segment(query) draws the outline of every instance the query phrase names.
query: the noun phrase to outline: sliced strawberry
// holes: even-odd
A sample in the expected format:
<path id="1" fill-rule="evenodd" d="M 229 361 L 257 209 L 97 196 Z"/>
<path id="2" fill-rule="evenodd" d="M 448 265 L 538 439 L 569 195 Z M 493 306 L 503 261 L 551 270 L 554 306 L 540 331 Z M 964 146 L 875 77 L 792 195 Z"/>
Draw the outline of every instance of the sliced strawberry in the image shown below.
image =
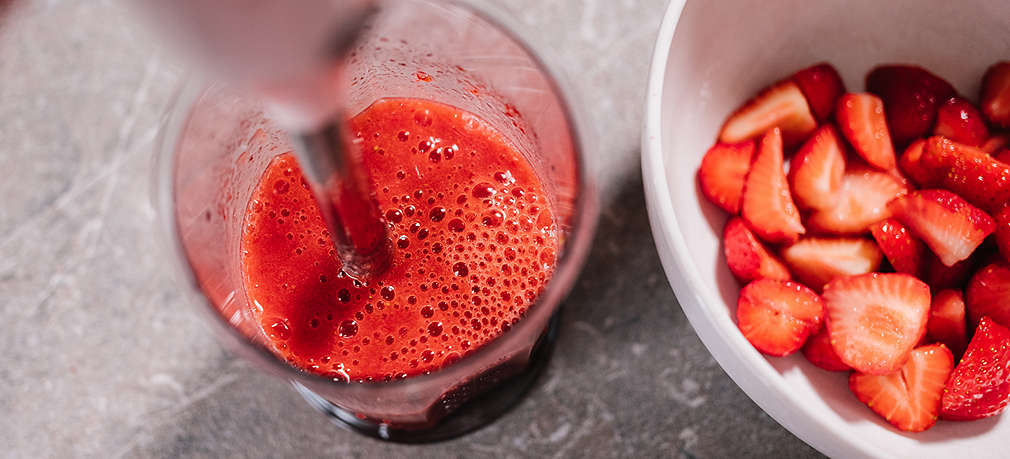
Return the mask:
<path id="1" fill-rule="evenodd" d="M 796 72 L 791 79 L 798 85 L 805 97 L 811 110 L 818 121 L 822 122 L 828 119 L 833 112 L 838 98 L 846 92 L 844 85 L 838 73 L 830 63 L 821 63 Z"/>
<path id="2" fill-rule="evenodd" d="M 931 178 L 931 173 L 921 166 L 921 158 L 925 144 L 925 139 L 918 139 L 913 142 L 906 148 L 899 161 L 899 168 L 917 184 L 921 186 L 928 186 L 928 182 Z"/>
<path id="3" fill-rule="evenodd" d="M 1010 148 L 1006 149 L 1000 150 L 993 154 L 993 158 L 1002 163 L 1010 166 Z"/>
<path id="4" fill-rule="evenodd" d="M 974 272 L 977 265 L 977 256 L 972 256 L 951 266 L 947 266 L 936 257 L 932 252 L 928 252 L 926 256 L 926 267 L 924 280 L 929 284 L 934 291 L 938 290 L 955 288 L 960 289 L 964 287 L 971 276 Z"/>
<path id="5" fill-rule="evenodd" d="M 832 344 L 842 361 L 858 371 L 870 374 L 886 374 L 896 371 L 906 360 L 909 353 L 924 334 L 930 303 L 930 291 L 927 285 L 912 276 L 896 273 L 890 274 L 870 273 L 861 275 L 838 278 L 824 286 L 823 296 L 827 310 L 826 321 Z"/>
<path id="6" fill-rule="evenodd" d="M 991 217 L 955 194 L 945 190 L 932 189 L 918 191 L 894 200 L 888 206 L 896 218 L 905 225 L 933 251 L 945 265 L 950 266 L 969 257 L 972 253 L 995 228 L 995 223 Z"/>
<path id="7" fill-rule="evenodd" d="M 839 277 L 873 272 L 879 268 L 883 255 L 873 242 L 862 238 L 827 238 L 809 237 L 787 247 L 782 250 L 782 257 L 798 280 L 816 291 L 820 291 L 825 284 Z"/>
<path id="8" fill-rule="evenodd" d="M 972 103 L 960 97 L 952 97 L 941 104 L 938 109 L 936 123 L 932 134 L 946 137 L 956 142 L 975 147 L 979 147 L 986 143 L 989 136 L 988 128 L 982 116 Z"/>
<path id="9" fill-rule="evenodd" d="M 822 330 L 809 338 L 802 351 L 807 360 L 816 366 L 825 370 L 832 371 L 847 371 L 851 369 L 848 365 L 841 361 L 831 344 L 829 335 L 825 327 Z"/>
<path id="10" fill-rule="evenodd" d="M 993 135 L 982 145 L 981 149 L 988 153 L 993 154 L 1010 146 L 1010 135 L 1005 133 Z"/>
<path id="11" fill-rule="evenodd" d="M 768 355 L 783 356 L 790 354 L 801 348 L 809 336 L 819 331 L 823 320 L 824 308 L 822 299 L 815 293 L 799 283 L 769 279 L 760 279 L 749 284 L 740 291 L 737 313 L 738 325 L 747 340 L 758 350 Z"/>
<path id="12" fill-rule="evenodd" d="M 921 277 L 926 265 L 928 250 L 924 243 L 910 233 L 909 229 L 893 218 L 876 223 L 870 227 L 871 233 L 881 251 L 887 258 L 895 271 Z"/>
<path id="13" fill-rule="evenodd" d="M 790 273 L 782 261 L 768 250 L 757 238 L 739 217 L 734 217 L 727 222 L 723 234 L 724 251 L 729 268 L 732 273 L 740 282 L 744 283 L 763 278 L 786 280 L 791 278 Z"/>
<path id="14" fill-rule="evenodd" d="M 1010 326 L 1010 263 L 1003 261 L 997 261 L 982 268 L 971 278 L 965 291 L 965 297 L 969 324 L 973 327 L 978 324 L 983 316 L 987 316 L 1001 325 Z"/>
<path id="15" fill-rule="evenodd" d="M 835 198 L 835 205 L 828 209 L 820 210 L 810 214 L 806 222 L 811 231 L 824 234 L 847 235 L 855 235 L 867 232 L 870 226 L 891 216 L 888 204 L 891 200 L 908 192 L 908 188 L 889 173 L 872 169 L 868 167 L 851 167 L 844 174 L 842 188 Z"/>
<path id="16" fill-rule="evenodd" d="M 844 94 L 839 100 L 836 111 L 836 120 L 842 133 L 860 156 L 870 164 L 883 170 L 889 170 L 895 167 L 896 163 L 895 155 L 885 118 L 883 102 L 877 97 L 868 93 L 853 94 Z"/>
<path id="17" fill-rule="evenodd" d="M 775 127 L 780 128 L 785 147 L 791 147 L 803 142 L 806 138 L 817 126 L 803 93 L 795 82 L 786 80 L 767 88 L 745 104 L 731 115 L 724 124 L 719 135 L 720 143 L 735 143 L 763 135 L 767 131 Z"/>
<path id="18" fill-rule="evenodd" d="M 989 67 L 983 77 L 980 98 L 982 111 L 990 123 L 999 127 L 1010 127 L 1010 62 L 1003 61 Z"/>
<path id="19" fill-rule="evenodd" d="M 706 152 L 697 174 L 700 187 L 705 197 L 711 202 L 731 214 L 739 214 L 741 196 L 746 176 L 749 170 L 756 144 L 752 139 L 735 144 L 727 144 L 717 143 Z"/>
<path id="20" fill-rule="evenodd" d="M 1010 330 L 985 317 L 981 321 L 960 362 L 948 379 L 942 398 L 940 416 L 947 420 L 972 420 L 994 415 L 1000 413 L 1010 400 Z"/>
<path id="21" fill-rule="evenodd" d="M 757 153 L 746 178 L 742 200 L 741 215 L 750 228 L 762 239 L 771 243 L 794 243 L 805 230 L 801 222 L 799 213 L 792 199 L 783 167 L 783 157 L 781 133 L 779 128 L 774 128 L 762 137 Z"/>
<path id="22" fill-rule="evenodd" d="M 834 128 L 829 124 L 818 129 L 803 145 L 791 161 L 789 180 L 797 204 L 804 208 L 824 209 L 832 207 L 836 200 L 836 195 L 841 187 L 845 169 L 845 159 L 841 144 Z"/>
<path id="23" fill-rule="evenodd" d="M 896 145 L 902 146 L 917 138 L 927 135 L 934 125 L 939 104 L 956 95 L 954 88 L 942 79 L 920 67 L 904 65 L 887 65 L 874 68 L 866 77 L 866 87 L 868 91 L 877 95 L 883 100 L 890 134 Z"/>
<path id="24" fill-rule="evenodd" d="M 1001 254 L 1006 261 L 1010 262 L 1010 205 L 994 215 L 997 226 L 995 232 L 995 240 Z"/>
<path id="25" fill-rule="evenodd" d="M 961 290 L 947 289 L 939 291 L 933 295 L 929 318 L 927 324 L 927 335 L 933 340 L 942 343 L 947 346 L 956 357 L 961 357 L 968 343 L 967 334 L 967 327 L 965 315 L 965 303 Z"/>
<path id="26" fill-rule="evenodd" d="M 989 212 L 996 212 L 1010 201 L 1010 165 L 1000 162 L 981 150 L 954 142 L 942 137 L 932 137 L 927 140 L 921 160 L 922 167 L 931 172 L 931 183 L 956 193 L 975 206 Z"/>
<path id="27" fill-rule="evenodd" d="M 954 367 L 954 359 L 949 350 L 940 343 L 917 348 L 910 354 L 906 363 L 896 372 L 885 375 L 872 375 L 855 372 L 850 375 L 849 386 L 858 399 L 901 431 L 918 432 L 923 431 L 935 425 L 941 406 L 941 400 L 947 379 Z"/>

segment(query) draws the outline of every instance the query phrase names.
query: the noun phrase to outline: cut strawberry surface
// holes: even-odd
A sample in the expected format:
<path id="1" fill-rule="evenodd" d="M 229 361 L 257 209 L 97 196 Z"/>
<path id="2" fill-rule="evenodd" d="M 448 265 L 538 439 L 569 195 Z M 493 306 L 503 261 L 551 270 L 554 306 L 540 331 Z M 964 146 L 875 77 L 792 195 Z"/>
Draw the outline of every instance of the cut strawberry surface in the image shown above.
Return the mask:
<path id="1" fill-rule="evenodd" d="M 846 92 L 844 84 L 835 68 L 828 63 L 821 63 L 796 72 L 791 79 L 797 84 L 804 95 L 812 112 L 819 122 L 823 122 L 831 116 L 835 108 L 837 99 Z"/>
<path id="2" fill-rule="evenodd" d="M 989 154 L 993 154 L 1010 146 L 1010 135 L 1005 134 L 999 134 L 993 135 L 982 145 L 981 149 Z"/>
<path id="3" fill-rule="evenodd" d="M 995 212 L 1003 208 L 1010 200 L 1010 165 L 1001 162 L 979 149 L 957 143 L 943 137 L 932 137 L 927 140 L 921 160 L 921 165 L 931 173 L 931 183 L 956 193 L 975 206 L 989 212 Z"/>
<path id="4" fill-rule="evenodd" d="M 746 176 L 749 171 L 756 144 L 752 139 L 735 144 L 716 144 L 707 151 L 697 173 L 700 187 L 705 197 L 711 202 L 731 214 L 739 214 L 741 197 Z"/>
<path id="5" fill-rule="evenodd" d="M 889 173 L 866 167 L 851 167 L 844 174 L 841 190 L 835 197 L 835 202 L 833 207 L 815 212 L 809 215 L 806 224 L 812 232 L 839 235 L 856 235 L 866 233 L 871 225 L 890 217 L 892 213 L 887 204 L 895 198 L 908 192 L 907 187 Z"/>
<path id="6" fill-rule="evenodd" d="M 889 170 L 895 167 L 896 163 L 895 154 L 885 117 L 883 103 L 880 98 L 868 93 L 844 94 L 839 100 L 835 116 L 841 132 L 860 156 L 871 165 L 883 170 Z"/>
<path id="7" fill-rule="evenodd" d="M 782 261 L 765 247 L 739 217 L 734 217 L 727 222 L 723 235 L 724 251 L 729 268 L 732 273 L 740 282 L 744 283 L 763 278 L 790 280 L 790 273 Z"/>
<path id="8" fill-rule="evenodd" d="M 990 123 L 999 127 L 1010 127 L 1010 62 L 999 62 L 988 68 L 983 78 L 980 98 L 982 111 Z"/>
<path id="9" fill-rule="evenodd" d="M 793 202 L 783 167 L 783 157 L 781 132 L 779 128 L 774 128 L 762 137 L 757 153 L 746 178 L 742 200 L 741 215 L 750 228 L 763 240 L 772 243 L 791 243 L 796 241 L 800 235 L 805 233 L 798 210 Z"/>
<path id="10" fill-rule="evenodd" d="M 883 255 L 874 242 L 861 238 L 829 238 L 809 237 L 787 247 L 782 250 L 782 257 L 798 281 L 819 292 L 827 283 L 837 278 L 876 271 L 880 266 Z"/>
<path id="11" fill-rule="evenodd" d="M 819 331 L 821 327 L 824 313 L 823 301 L 818 295 L 803 285 L 794 282 L 769 279 L 762 279 L 750 283 L 741 290 L 737 310 L 738 325 L 745 338 L 761 352 L 774 356 L 788 355 L 801 348 L 809 336 Z"/>
<path id="12" fill-rule="evenodd" d="M 972 256 L 951 266 L 947 266 L 936 257 L 932 252 L 928 252 L 924 279 L 931 287 L 934 291 L 938 290 L 954 288 L 960 289 L 965 285 L 974 272 L 978 264 L 977 256 Z"/>
<path id="13" fill-rule="evenodd" d="M 919 186 L 927 186 L 930 179 L 931 181 L 932 174 L 921 166 L 921 159 L 925 143 L 925 139 L 918 139 L 910 144 L 906 149 L 899 160 L 899 168 Z"/>
<path id="14" fill-rule="evenodd" d="M 976 326 L 983 316 L 987 316 L 996 322 L 1004 326 L 1010 326 L 1010 263 L 1003 261 L 998 261 L 987 265 L 976 272 L 969 282 L 965 292 L 965 296 L 968 320 L 972 326 Z"/>
<path id="15" fill-rule="evenodd" d="M 988 128 L 980 112 L 968 101 L 959 97 L 953 97 L 942 103 L 939 107 L 937 114 L 936 124 L 933 130 L 934 135 L 946 137 L 956 142 L 975 147 L 980 147 L 985 144 L 989 136 Z"/>
<path id="16" fill-rule="evenodd" d="M 947 289 L 936 292 L 933 296 L 927 326 L 927 336 L 932 340 L 943 343 L 958 358 L 962 355 L 968 343 L 965 302 L 961 290 Z"/>
<path id="17" fill-rule="evenodd" d="M 1010 262 L 1010 205 L 994 215 L 994 219 L 997 225 L 995 232 L 995 240 L 999 250 L 1004 259 L 1008 262 Z"/>
<path id="18" fill-rule="evenodd" d="M 828 371 L 847 371 L 852 369 L 840 359 L 831 344 L 829 335 L 826 328 L 822 328 L 819 332 L 809 338 L 802 351 L 806 359 L 816 366 Z"/>
<path id="19" fill-rule="evenodd" d="M 932 189 L 918 191 L 894 200 L 888 206 L 895 217 L 906 226 L 929 247 L 945 265 L 950 266 L 969 257 L 972 253 L 995 228 L 995 223 L 989 215 L 973 206 L 957 195 L 947 190 Z"/>
<path id="20" fill-rule="evenodd" d="M 850 375 L 849 386 L 858 399 L 901 431 L 917 432 L 926 430 L 935 424 L 941 409 L 941 400 L 947 379 L 954 367 L 954 361 L 950 351 L 940 343 L 916 348 L 898 371 L 885 375 L 873 375 L 856 372 Z"/>
<path id="21" fill-rule="evenodd" d="M 949 83 L 920 67 L 908 65 L 886 65 L 874 68 L 866 77 L 866 87 L 868 91 L 877 95 L 883 100 L 887 121 L 891 136 L 896 145 L 903 146 L 915 139 L 929 134 L 935 123 L 939 104 L 957 94 Z"/>
<path id="22" fill-rule="evenodd" d="M 856 370 L 868 374 L 887 374 L 898 370 L 906 361 L 910 352 L 924 334 L 930 305 L 930 291 L 927 285 L 915 278 L 906 274 L 892 274 L 870 273 L 861 275 L 838 278 L 824 286 L 823 296 L 826 307 L 826 323 L 832 344 L 842 361 Z"/>
<path id="23" fill-rule="evenodd" d="M 1000 413 L 1010 400 L 1010 330 L 985 317 L 981 321 L 963 357 L 948 379 L 942 398 L 940 416 L 947 420 L 972 420 L 990 416 Z"/>
<path id="24" fill-rule="evenodd" d="M 800 87 L 795 82 L 787 80 L 778 83 L 766 89 L 745 104 L 730 116 L 723 126 L 719 135 L 720 143 L 735 143 L 763 135 L 767 131 L 776 127 L 780 129 L 785 146 L 792 147 L 804 141 L 811 132 L 818 127 Z"/>
<path id="25" fill-rule="evenodd" d="M 870 227 L 871 233 L 881 251 L 887 258 L 895 271 L 919 277 L 924 273 L 928 254 L 928 249 L 923 242 L 911 234 L 909 229 L 893 218 L 876 223 Z"/>
<path id="26" fill-rule="evenodd" d="M 845 171 L 845 159 L 840 141 L 834 128 L 830 125 L 823 125 L 803 145 L 791 161 L 789 180 L 796 203 L 804 208 L 823 209 L 832 207 L 836 200 L 836 195 L 840 190 Z"/>

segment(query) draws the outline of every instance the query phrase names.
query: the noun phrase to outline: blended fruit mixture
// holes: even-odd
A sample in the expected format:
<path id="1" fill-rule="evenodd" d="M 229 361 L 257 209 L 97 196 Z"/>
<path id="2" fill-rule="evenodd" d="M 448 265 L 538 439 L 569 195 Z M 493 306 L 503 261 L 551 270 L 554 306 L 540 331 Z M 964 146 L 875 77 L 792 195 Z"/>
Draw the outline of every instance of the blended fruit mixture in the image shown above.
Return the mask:
<path id="1" fill-rule="evenodd" d="M 351 129 L 363 151 L 363 162 L 388 227 L 394 249 L 391 267 L 365 286 L 341 274 L 340 264 L 322 218 L 293 155 L 280 154 L 269 165 L 249 202 L 242 239 L 242 261 L 247 293 L 255 314 L 277 353 L 299 368 L 342 380 L 365 381 L 403 378 L 437 370 L 496 338 L 519 320 L 541 291 L 553 272 L 558 246 L 556 226 L 540 181 L 525 158 L 499 133 L 475 115 L 447 105 L 420 99 L 380 99 L 351 120 Z"/>

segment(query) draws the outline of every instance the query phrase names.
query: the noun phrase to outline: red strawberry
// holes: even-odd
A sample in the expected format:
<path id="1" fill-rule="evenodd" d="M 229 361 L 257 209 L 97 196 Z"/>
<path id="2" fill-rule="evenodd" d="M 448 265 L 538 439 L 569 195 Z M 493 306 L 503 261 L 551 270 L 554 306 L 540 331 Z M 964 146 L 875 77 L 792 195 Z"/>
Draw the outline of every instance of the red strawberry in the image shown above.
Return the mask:
<path id="1" fill-rule="evenodd" d="M 967 326 L 965 316 L 965 304 L 961 290 L 948 289 L 940 291 L 933 295 L 927 326 L 927 334 L 932 340 L 940 342 L 947 346 L 957 358 L 962 355 L 968 343 L 967 334 Z"/>
<path id="2" fill-rule="evenodd" d="M 927 135 L 934 125 L 939 104 L 956 95 L 954 88 L 947 82 L 920 67 L 904 65 L 888 65 L 875 68 L 866 76 L 866 87 L 869 92 L 876 94 L 883 100 L 891 136 L 897 146 L 904 145 L 917 138 Z"/>
<path id="3" fill-rule="evenodd" d="M 803 239 L 783 249 L 782 256 L 786 263 L 799 281 L 817 291 L 821 290 L 825 284 L 839 277 L 872 272 L 879 268 L 883 255 L 874 243 L 862 238 L 823 238 L 812 237 Z"/>
<path id="4" fill-rule="evenodd" d="M 1003 133 L 1005 134 L 997 134 L 992 136 L 982 145 L 981 149 L 986 152 L 991 154 L 1004 149 L 1010 144 L 1010 135 Z"/>
<path id="5" fill-rule="evenodd" d="M 982 319 L 963 357 L 948 379 L 942 398 L 940 416 L 947 420 L 972 420 L 994 415 L 1000 413 L 1010 400 L 1010 330 L 994 322 L 987 317 Z"/>
<path id="6" fill-rule="evenodd" d="M 840 76 L 833 66 L 828 63 L 821 63 L 796 72 L 791 79 L 798 85 L 805 97 L 811 110 L 818 121 L 822 122 L 828 119 L 834 110 L 838 98 L 846 92 L 845 88 Z"/>
<path id="7" fill-rule="evenodd" d="M 858 371 L 870 374 L 887 374 L 898 370 L 905 362 L 912 349 L 924 334 L 930 303 L 930 291 L 926 284 L 907 274 L 892 274 L 871 273 L 839 278 L 825 285 L 823 296 L 826 307 L 826 322 L 832 344 L 842 361 Z"/>
<path id="8" fill-rule="evenodd" d="M 934 135 L 943 136 L 960 143 L 971 146 L 979 147 L 986 143 L 989 135 L 989 131 L 981 114 L 969 101 L 959 97 L 952 97 L 940 105 L 937 114 L 936 124 L 933 130 Z"/>
<path id="9" fill-rule="evenodd" d="M 974 272 L 976 266 L 978 261 L 976 256 L 972 256 L 949 267 L 944 264 L 931 252 L 927 252 L 926 259 L 925 281 L 935 290 L 955 288 L 959 289 L 963 287 Z"/>
<path id="10" fill-rule="evenodd" d="M 792 199 L 783 167 L 783 157 L 781 133 L 779 128 L 774 128 L 762 137 L 757 153 L 746 178 L 742 200 L 741 215 L 750 228 L 765 241 L 772 243 L 794 243 L 805 230 L 801 222 L 799 213 Z"/>
<path id="11" fill-rule="evenodd" d="M 853 94 L 844 94 L 839 100 L 836 111 L 836 120 L 842 133 L 860 156 L 870 164 L 883 170 L 889 170 L 895 167 L 896 163 L 895 155 L 885 118 L 883 102 L 877 97 L 871 94 L 863 93 Z"/>
<path id="12" fill-rule="evenodd" d="M 923 240 L 945 265 L 950 266 L 969 257 L 972 253 L 995 228 L 995 223 L 989 215 L 973 206 L 955 194 L 945 190 L 932 189 L 918 191 L 894 200 L 888 206 L 896 218 L 905 225 L 918 237 Z"/>
<path id="13" fill-rule="evenodd" d="M 1001 325 L 1010 326 L 1010 263 L 1003 261 L 997 261 L 982 268 L 971 278 L 966 289 L 965 298 L 969 323 L 973 326 L 977 325 L 983 316 L 987 316 Z"/>
<path id="14" fill-rule="evenodd" d="M 942 137 L 932 137 L 927 140 L 921 160 L 922 167 L 931 172 L 931 182 L 956 193 L 975 206 L 989 212 L 996 212 L 1010 201 L 1010 165 L 998 161 L 981 150 L 954 142 Z"/>
<path id="15" fill-rule="evenodd" d="M 790 354 L 801 348 L 809 336 L 817 332 L 821 327 L 824 311 L 823 301 L 817 294 L 800 284 L 794 282 L 769 279 L 760 279 L 749 284 L 740 291 L 737 313 L 738 325 L 747 340 L 758 350 L 768 355 L 783 356 Z"/>
<path id="16" fill-rule="evenodd" d="M 954 359 L 949 350 L 940 343 L 917 348 L 910 354 L 907 362 L 896 372 L 885 375 L 872 375 L 855 372 L 850 375 L 849 387 L 859 400 L 900 430 L 912 432 L 924 431 L 935 424 L 941 408 L 941 400 L 947 379 L 954 367 Z"/>
<path id="17" fill-rule="evenodd" d="M 705 197 L 710 201 L 731 214 L 739 214 L 740 202 L 745 179 L 750 167 L 755 145 L 753 139 L 735 144 L 726 144 L 718 143 L 709 149 L 703 158 L 697 174 L 700 187 Z"/>
<path id="18" fill-rule="evenodd" d="M 925 139 L 918 139 L 913 142 L 906 148 L 899 161 L 899 168 L 913 180 L 917 184 L 921 186 L 927 186 L 932 174 L 921 166 L 921 158 L 925 144 Z"/>
<path id="19" fill-rule="evenodd" d="M 924 243 L 911 234 L 909 230 L 897 220 L 892 218 L 877 223 L 871 226 L 871 233 L 880 249 L 890 262 L 895 271 L 920 277 L 924 271 L 928 254 L 928 250 Z"/>
<path id="20" fill-rule="evenodd" d="M 842 188 L 835 198 L 835 205 L 831 208 L 817 211 L 811 214 L 806 223 L 813 232 L 841 235 L 866 233 L 871 225 L 890 217 L 891 212 L 888 208 L 888 203 L 895 198 L 907 193 L 908 189 L 891 174 L 866 167 L 850 167 L 844 175 Z"/>
<path id="21" fill-rule="evenodd" d="M 809 338 L 806 344 L 803 348 L 803 353 L 807 360 L 818 367 L 830 371 L 847 371 L 851 369 L 848 365 L 841 361 L 831 344 L 829 335 L 825 327 L 822 330 Z"/>
<path id="22" fill-rule="evenodd" d="M 995 239 L 1000 252 L 1005 260 L 1010 262 L 1010 205 L 994 215 L 997 226 L 995 232 Z"/>
<path id="23" fill-rule="evenodd" d="M 729 269 L 740 282 L 744 283 L 763 278 L 787 280 L 791 277 L 789 271 L 780 259 L 769 251 L 746 226 L 741 218 L 735 217 L 728 221 L 724 230 L 724 251 Z"/>
<path id="24" fill-rule="evenodd" d="M 845 159 L 841 145 L 834 128 L 829 124 L 818 129 L 803 145 L 791 161 L 789 180 L 794 197 L 800 206 L 806 208 L 822 209 L 831 207 L 836 200 L 835 196 L 841 187 L 845 169 Z"/>
<path id="25" fill-rule="evenodd" d="M 719 135 L 720 143 L 735 143 L 760 136 L 772 128 L 777 127 L 781 129 L 781 134 L 786 147 L 795 146 L 802 142 L 817 126 L 804 96 L 798 85 L 792 81 L 786 80 L 767 88 L 732 114 L 724 124 Z"/>
<path id="26" fill-rule="evenodd" d="M 983 78 L 980 98 L 982 111 L 991 124 L 1001 127 L 1010 127 L 1010 62 L 1003 61 L 995 64 L 988 68 Z"/>
<path id="27" fill-rule="evenodd" d="M 1006 149 L 1000 150 L 993 154 L 994 159 L 1006 165 L 1010 165 L 1010 148 Z"/>

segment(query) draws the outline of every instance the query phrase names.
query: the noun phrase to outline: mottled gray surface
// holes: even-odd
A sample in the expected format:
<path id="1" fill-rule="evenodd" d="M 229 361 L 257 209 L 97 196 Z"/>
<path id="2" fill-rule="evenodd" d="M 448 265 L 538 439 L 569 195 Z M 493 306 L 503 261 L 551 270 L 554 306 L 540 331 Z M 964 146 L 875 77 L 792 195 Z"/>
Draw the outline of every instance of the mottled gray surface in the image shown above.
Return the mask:
<path id="1" fill-rule="evenodd" d="M 598 237 L 585 272 L 567 303 L 560 341 L 546 375 L 523 403 L 493 425 L 458 440 L 423 446 L 390 445 L 343 432 L 306 406 L 283 382 L 261 374 L 224 354 L 189 305 L 183 304 L 158 251 L 148 180 L 156 127 L 182 72 L 114 2 L 53 0 L 21 3 L 0 27 L 0 191 L 0 314 L 6 322 L 0 337 L 0 455 L 16 457 L 335 456 L 366 457 L 702 457 L 815 456 L 815 452 L 776 424 L 742 393 L 711 358 L 680 311 L 663 273 L 650 236 L 638 167 L 641 106 L 651 46 L 665 0 L 567 1 L 511 0 L 505 6 L 542 42 L 550 43 L 595 117 L 604 203 Z"/>

